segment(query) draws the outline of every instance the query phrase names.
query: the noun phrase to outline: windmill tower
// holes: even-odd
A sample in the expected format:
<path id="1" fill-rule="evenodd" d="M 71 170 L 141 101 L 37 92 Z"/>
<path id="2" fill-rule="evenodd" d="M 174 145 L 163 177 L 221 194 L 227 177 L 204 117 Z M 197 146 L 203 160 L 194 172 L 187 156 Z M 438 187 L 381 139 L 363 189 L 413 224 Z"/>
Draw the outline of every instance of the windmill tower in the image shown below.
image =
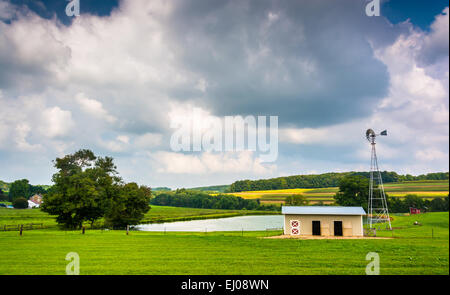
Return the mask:
<path id="1" fill-rule="evenodd" d="M 375 146 L 376 146 L 375 140 L 377 136 L 387 136 L 387 130 L 383 131 L 379 134 L 375 134 L 375 132 L 371 129 L 366 130 L 366 136 L 367 140 L 371 143 L 371 157 L 370 178 L 369 191 L 368 214 L 368 219 L 369 227 L 373 229 L 374 224 L 387 222 L 390 230 L 392 229 L 389 214 L 383 183 L 380 171 L 379 170 Z"/>

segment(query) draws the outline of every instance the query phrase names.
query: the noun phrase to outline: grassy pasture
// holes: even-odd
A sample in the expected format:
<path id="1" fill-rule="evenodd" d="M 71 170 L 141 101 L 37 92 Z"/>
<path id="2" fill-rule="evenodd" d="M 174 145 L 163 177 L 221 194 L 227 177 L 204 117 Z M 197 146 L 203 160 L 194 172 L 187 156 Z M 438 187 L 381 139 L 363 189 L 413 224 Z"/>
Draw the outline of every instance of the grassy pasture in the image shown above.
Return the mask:
<path id="1" fill-rule="evenodd" d="M 329 188 L 307 189 L 291 189 L 275 190 L 253 191 L 230 193 L 234 195 L 249 199 L 260 199 L 262 203 L 275 203 L 279 204 L 283 203 L 286 196 L 294 194 L 302 194 L 307 197 L 311 204 L 313 204 L 321 201 L 326 204 L 335 202 L 333 197 L 339 189 L 338 187 L 331 187 Z M 389 183 L 384 185 L 387 194 L 392 197 L 399 197 L 401 198 L 409 194 L 414 194 L 427 199 L 438 197 L 446 197 L 449 193 L 449 181 L 410 181 L 412 182 Z"/>
<path id="2" fill-rule="evenodd" d="M 26 231 L 21 238 L 17 232 L 0 232 L 0 247 L 2 251 L 0 258 L 0 274 L 65 274 L 66 263 L 65 258 L 68 252 L 77 252 L 80 257 L 80 271 L 82 275 L 97 274 L 185 274 L 190 275 L 207 274 L 364 274 L 367 262 L 365 258 L 368 252 L 377 252 L 380 256 L 380 273 L 386 275 L 409 274 L 449 274 L 449 213 L 427 213 L 422 215 L 408 216 L 393 216 L 394 238 L 382 240 L 318 240 L 264 239 L 267 234 L 277 235 L 281 232 L 245 232 L 244 234 L 233 232 L 201 233 L 174 233 L 132 232 L 127 236 L 124 231 L 113 231 L 87 230 L 84 236 L 78 231 L 65 232 L 53 229 Z M 392 237 L 392 231 L 378 231 L 379 236 Z M 421 226 L 412 225 L 416 220 L 420 222 Z M 434 238 L 430 238 L 433 231 Z"/>

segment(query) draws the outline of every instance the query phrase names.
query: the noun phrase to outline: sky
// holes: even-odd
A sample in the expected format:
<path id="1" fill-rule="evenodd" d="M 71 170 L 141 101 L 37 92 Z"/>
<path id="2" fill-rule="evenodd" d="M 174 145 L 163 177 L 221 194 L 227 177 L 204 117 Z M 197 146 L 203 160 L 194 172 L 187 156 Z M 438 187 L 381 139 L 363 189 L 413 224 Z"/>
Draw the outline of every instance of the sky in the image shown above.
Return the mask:
<path id="1" fill-rule="evenodd" d="M 365 137 L 366 129 L 371 128 L 378 132 L 388 129 L 388 136 L 378 138 L 377 149 L 380 169 L 415 175 L 449 170 L 449 1 L 381 1 L 380 16 L 366 16 L 365 9 L 370 0 L 327 1 L 211 0 L 104 0 L 80 0 L 80 16 L 66 16 L 66 0 L 0 0 L 0 180 L 9 181 L 26 178 L 33 184 L 50 184 L 53 172 L 52 160 L 83 148 L 91 149 L 98 156 L 112 156 L 123 179 L 154 187 L 167 186 L 172 188 L 227 184 L 242 179 L 257 179 L 300 174 L 348 171 L 368 171 L 370 164 L 370 146 Z M 170 143 L 175 131 L 171 123 L 177 120 L 189 120 L 196 109 L 205 118 L 221 120 L 226 116 L 278 116 L 278 158 L 272 162 L 262 162 L 257 151 L 175 151 Z"/>

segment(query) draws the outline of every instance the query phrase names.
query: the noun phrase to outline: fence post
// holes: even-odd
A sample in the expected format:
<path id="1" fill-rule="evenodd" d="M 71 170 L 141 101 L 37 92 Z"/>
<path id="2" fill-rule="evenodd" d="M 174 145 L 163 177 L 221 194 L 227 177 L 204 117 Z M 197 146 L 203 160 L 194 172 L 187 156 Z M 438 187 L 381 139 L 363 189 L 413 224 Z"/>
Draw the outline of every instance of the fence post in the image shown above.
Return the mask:
<path id="1" fill-rule="evenodd" d="M 126 235 L 129 235 L 129 225 L 127 225 L 126 230 Z"/>
<path id="2" fill-rule="evenodd" d="M 20 236 L 22 236 L 23 229 L 23 225 L 24 224 L 20 225 Z"/>
<path id="3" fill-rule="evenodd" d="M 85 226 L 82 226 L 82 234 L 85 234 Z"/>

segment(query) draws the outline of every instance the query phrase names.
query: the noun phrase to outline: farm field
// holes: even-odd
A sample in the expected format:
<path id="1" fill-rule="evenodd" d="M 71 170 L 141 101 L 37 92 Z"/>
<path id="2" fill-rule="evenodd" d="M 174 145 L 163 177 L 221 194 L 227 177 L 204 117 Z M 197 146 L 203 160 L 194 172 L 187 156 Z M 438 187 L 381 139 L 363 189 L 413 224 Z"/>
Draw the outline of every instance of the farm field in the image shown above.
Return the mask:
<path id="1" fill-rule="evenodd" d="M 294 194 L 302 194 L 307 197 L 311 204 L 322 202 L 325 204 L 329 204 L 334 202 L 333 196 L 340 189 L 337 187 L 331 187 L 329 188 L 320 188 L 304 189 L 300 188 L 294 189 L 270 190 L 258 191 L 250 191 L 230 193 L 229 194 L 249 199 L 260 199 L 262 203 L 274 203 L 283 204 L 286 196 Z M 414 194 L 420 197 L 428 199 L 439 197 L 447 197 L 449 193 L 449 181 L 412 181 L 410 182 L 389 183 L 384 185 L 385 191 L 389 196 L 401 198 L 409 194 Z"/>
<path id="2" fill-rule="evenodd" d="M 2 252 L 0 259 L 0 274 L 58 274 L 63 275 L 68 262 L 64 260 L 68 252 L 77 252 L 80 257 L 80 274 L 182 274 L 187 275 L 212 274 L 364 274 L 367 263 L 365 259 L 368 252 L 377 252 L 380 256 L 380 273 L 386 275 L 409 274 L 449 274 L 449 213 L 427 213 L 413 216 L 394 215 L 394 238 L 378 240 L 363 239 L 359 240 L 319 240 L 265 239 L 267 232 L 247 232 L 243 234 L 234 232 L 202 233 L 176 233 L 132 232 L 127 236 L 124 231 L 115 231 L 87 230 L 84 236 L 78 231 L 63 231 L 52 229 L 25 231 L 21 238 L 17 232 L 0 232 L 0 245 Z M 378 231 L 379 236 L 392 237 L 392 231 Z M 418 221 L 423 225 L 415 226 L 413 221 Z M 274 236 L 282 232 L 269 232 Z"/>
<path id="3" fill-rule="evenodd" d="M 240 210 L 203 209 L 159 206 L 151 205 L 152 209 L 148 211 L 141 223 L 147 223 L 166 222 L 187 220 L 211 218 L 216 218 L 236 216 L 246 215 L 250 214 L 254 215 L 263 214 L 280 214 L 277 212 L 262 211 Z M 12 209 L 0 208 L 0 229 L 1 231 L 4 225 L 15 225 L 33 223 L 42 223 L 47 228 L 57 228 L 55 217 L 48 214 L 37 209 L 24 209 L 20 210 L 16 209 Z"/>

